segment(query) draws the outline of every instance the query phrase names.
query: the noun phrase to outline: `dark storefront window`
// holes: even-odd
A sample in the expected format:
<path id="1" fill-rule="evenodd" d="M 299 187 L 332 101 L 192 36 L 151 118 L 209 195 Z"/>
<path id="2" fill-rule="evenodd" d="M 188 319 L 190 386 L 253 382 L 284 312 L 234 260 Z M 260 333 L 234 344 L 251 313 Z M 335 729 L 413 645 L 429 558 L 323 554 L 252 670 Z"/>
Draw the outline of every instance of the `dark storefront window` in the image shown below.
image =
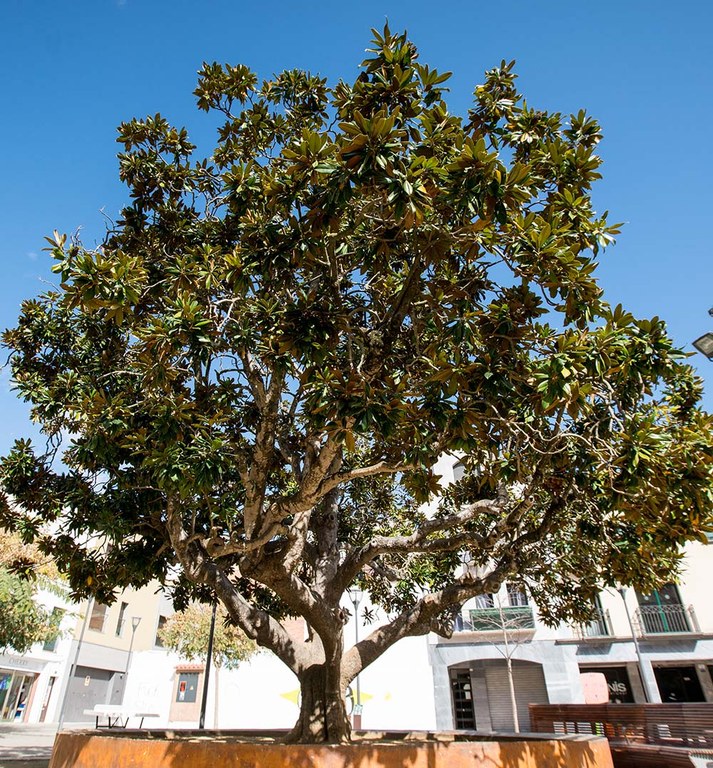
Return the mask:
<path id="1" fill-rule="evenodd" d="M 664 666 L 660 667 L 653 667 L 662 702 L 667 703 L 690 702 L 704 702 L 705 698 L 696 670 L 694 666 Z"/>
<path id="2" fill-rule="evenodd" d="M 584 669 L 581 671 L 603 673 L 606 679 L 609 693 L 609 703 L 634 703 L 634 699 L 631 687 L 631 684 L 627 668 L 623 666 L 615 667 L 595 667 Z"/>
<path id="3" fill-rule="evenodd" d="M 452 672 L 451 682 L 454 712 L 455 729 L 474 730 L 476 727 L 473 703 L 472 686 L 470 674 L 468 670 Z"/>

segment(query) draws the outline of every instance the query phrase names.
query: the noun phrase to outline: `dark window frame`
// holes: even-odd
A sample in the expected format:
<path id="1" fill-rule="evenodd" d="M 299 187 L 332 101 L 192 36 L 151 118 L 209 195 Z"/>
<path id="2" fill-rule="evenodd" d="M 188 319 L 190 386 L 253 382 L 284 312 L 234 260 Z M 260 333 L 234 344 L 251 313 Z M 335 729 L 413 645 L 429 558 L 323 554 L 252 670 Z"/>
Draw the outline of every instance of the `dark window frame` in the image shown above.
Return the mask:
<path id="1" fill-rule="evenodd" d="M 94 601 L 93 603 L 88 625 L 88 629 L 99 633 L 103 633 L 105 629 L 108 612 L 108 607 L 101 603 Z"/>
<path id="2" fill-rule="evenodd" d="M 164 645 L 160 638 L 159 634 L 165 625 L 168 620 L 168 617 L 164 615 L 159 615 L 158 617 L 156 629 L 154 645 L 159 648 L 163 648 Z"/>
<path id="3" fill-rule="evenodd" d="M 122 637 L 124 627 L 126 622 L 125 617 L 126 612 L 128 608 L 128 603 L 122 601 L 121 603 L 115 631 L 116 637 Z"/>

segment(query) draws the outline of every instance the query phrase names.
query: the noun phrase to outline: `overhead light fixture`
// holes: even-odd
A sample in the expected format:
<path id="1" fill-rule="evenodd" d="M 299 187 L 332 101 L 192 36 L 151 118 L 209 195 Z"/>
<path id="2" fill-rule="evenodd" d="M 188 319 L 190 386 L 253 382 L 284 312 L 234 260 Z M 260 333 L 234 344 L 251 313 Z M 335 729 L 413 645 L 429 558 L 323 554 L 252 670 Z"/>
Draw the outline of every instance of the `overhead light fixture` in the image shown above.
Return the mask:
<path id="1" fill-rule="evenodd" d="M 693 343 L 693 347 L 709 359 L 713 360 L 713 333 L 709 332 L 696 339 Z"/>

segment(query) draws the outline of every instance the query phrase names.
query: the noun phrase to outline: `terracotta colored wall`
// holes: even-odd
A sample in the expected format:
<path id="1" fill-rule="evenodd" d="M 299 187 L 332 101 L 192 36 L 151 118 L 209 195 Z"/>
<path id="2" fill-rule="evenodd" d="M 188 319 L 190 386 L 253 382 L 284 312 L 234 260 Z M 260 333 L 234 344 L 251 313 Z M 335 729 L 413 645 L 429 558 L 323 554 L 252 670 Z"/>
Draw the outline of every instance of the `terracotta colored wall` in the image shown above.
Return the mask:
<path id="1" fill-rule="evenodd" d="M 175 740 L 144 739 L 98 734 L 91 732 L 64 732 L 57 735 L 49 768 L 185 768 L 308 768 L 471 768 L 613 768 L 606 739 L 581 737 L 575 740 L 561 741 L 452 742 L 422 743 L 403 741 L 396 743 L 357 743 L 345 746 L 259 744 L 219 741 L 221 734 Z"/>

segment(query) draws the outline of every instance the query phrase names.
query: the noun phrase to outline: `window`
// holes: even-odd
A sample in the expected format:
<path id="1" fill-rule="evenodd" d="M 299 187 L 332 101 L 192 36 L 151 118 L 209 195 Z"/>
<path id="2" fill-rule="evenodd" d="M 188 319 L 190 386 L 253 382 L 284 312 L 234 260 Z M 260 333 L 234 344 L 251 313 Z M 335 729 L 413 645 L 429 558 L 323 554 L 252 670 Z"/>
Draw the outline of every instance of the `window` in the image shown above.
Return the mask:
<path id="1" fill-rule="evenodd" d="M 59 635 L 59 630 L 65 611 L 64 609 L 58 607 L 54 607 L 49 620 L 50 631 L 47 638 L 44 643 L 43 650 L 50 652 L 54 652 L 58 643 Z"/>
<path id="2" fill-rule="evenodd" d="M 690 628 L 686 611 L 682 603 L 677 586 L 672 583 L 668 583 L 649 594 L 637 593 L 637 599 L 640 607 L 639 611 L 644 631 L 649 634 L 655 634 L 675 632 L 689 632 Z"/>
<path id="3" fill-rule="evenodd" d="M 475 604 L 476 608 L 493 608 L 495 604 L 494 601 L 494 597 L 492 593 L 485 593 L 475 597 Z"/>
<path id="4" fill-rule="evenodd" d="M 199 677 L 198 673 L 180 673 L 179 676 L 176 698 L 176 702 L 185 703 L 194 703 L 197 699 L 197 695 L 198 681 Z"/>
<path id="5" fill-rule="evenodd" d="M 602 608 L 599 595 L 596 595 L 592 604 L 592 619 L 584 624 L 579 625 L 578 629 L 579 633 L 582 638 L 591 637 L 596 638 L 610 636 L 611 632 L 608 614 Z M 612 703 L 618 703 L 612 699 Z"/>
<path id="6" fill-rule="evenodd" d="M 163 647 L 163 642 L 160 636 L 160 632 L 164 627 L 167 621 L 167 617 L 160 615 L 158 619 L 157 629 L 156 633 L 155 642 L 155 646 L 159 647 Z"/>
<path id="7" fill-rule="evenodd" d="M 595 667 L 581 667 L 579 672 L 588 673 L 602 673 L 605 677 L 607 684 L 609 695 L 609 703 L 634 703 L 634 698 L 632 693 L 630 680 L 627 668 L 625 666 L 605 667 Z"/>
<path id="8" fill-rule="evenodd" d="M 89 622 L 89 629 L 98 632 L 103 632 L 106 619 L 107 610 L 107 606 L 95 601 L 92 606 L 92 610 Z"/>
<path id="9" fill-rule="evenodd" d="M 472 692 L 472 684 L 469 671 L 465 670 L 451 671 L 451 689 L 453 702 L 455 729 L 461 729 L 474 730 L 476 726 L 473 697 Z"/>
<path id="10" fill-rule="evenodd" d="M 528 598 L 524 588 L 520 585 L 509 583 L 507 585 L 507 590 L 509 606 L 515 607 L 520 606 L 528 606 Z"/>
<path id="11" fill-rule="evenodd" d="M 122 635 L 125 622 L 125 614 L 128 607 L 128 603 L 122 602 L 121 604 L 118 618 L 115 633 L 117 637 L 121 637 Z"/>
<path id="12" fill-rule="evenodd" d="M 465 473 L 465 467 L 463 463 L 459 461 L 453 466 L 453 470 L 454 482 L 460 481 L 463 477 Z"/>

